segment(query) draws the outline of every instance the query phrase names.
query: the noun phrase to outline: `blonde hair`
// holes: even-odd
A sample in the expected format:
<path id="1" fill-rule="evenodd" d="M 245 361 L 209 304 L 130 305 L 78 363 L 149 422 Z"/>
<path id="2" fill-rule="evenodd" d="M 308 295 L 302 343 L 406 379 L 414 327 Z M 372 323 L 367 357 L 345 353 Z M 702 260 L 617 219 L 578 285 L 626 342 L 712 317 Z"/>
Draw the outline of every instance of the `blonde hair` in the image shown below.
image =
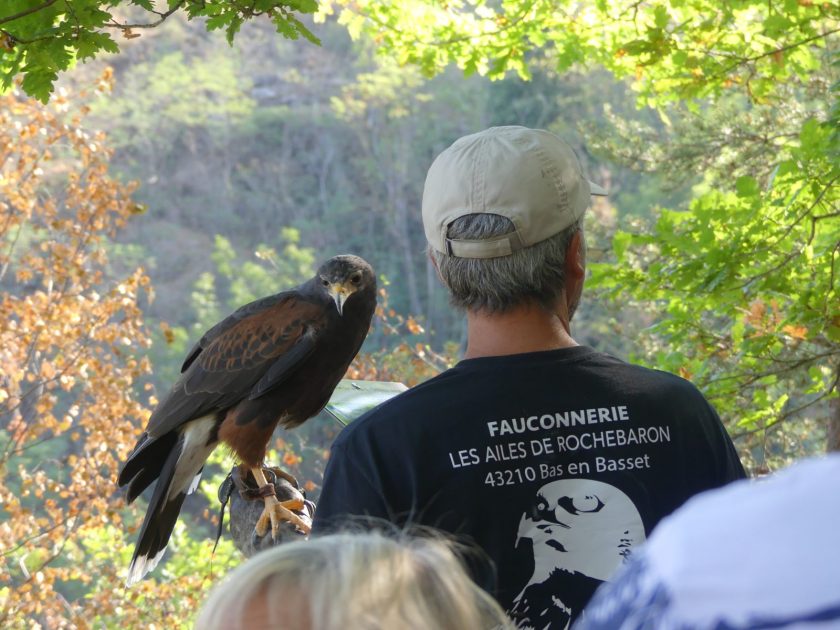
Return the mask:
<path id="1" fill-rule="evenodd" d="M 404 534 L 388 535 L 378 532 L 339 533 L 281 545 L 258 554 L 231 572 L 211 593 L 196 622 L 196 630 L 230 630 L 259 627 L 284 629 L 331 630 L 395 628 L 448 630 L 511 629 L 515 627 L 495 600 L 471 580 L 449 543 L 440 538 L 415 537 Z"/>

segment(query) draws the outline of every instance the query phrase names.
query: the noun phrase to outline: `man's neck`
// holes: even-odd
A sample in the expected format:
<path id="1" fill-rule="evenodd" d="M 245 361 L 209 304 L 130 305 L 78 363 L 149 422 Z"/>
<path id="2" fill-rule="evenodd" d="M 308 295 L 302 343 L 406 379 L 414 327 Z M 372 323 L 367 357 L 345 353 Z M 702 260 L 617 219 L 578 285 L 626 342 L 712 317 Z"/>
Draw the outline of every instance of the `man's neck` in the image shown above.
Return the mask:
<path id="1" fill-rule="evenodd" d="M 571 337 L 568 320 L 563 309 L 559 312 L 553 313 L 536 306 L 528 306 L 500 314 L 489 314 L 471 311 L 467 312 L 468 334 L 467 347 L 464 358 L 473 358 L 508 355 L 551 350 L 576 346 L 577 342 Z"/>

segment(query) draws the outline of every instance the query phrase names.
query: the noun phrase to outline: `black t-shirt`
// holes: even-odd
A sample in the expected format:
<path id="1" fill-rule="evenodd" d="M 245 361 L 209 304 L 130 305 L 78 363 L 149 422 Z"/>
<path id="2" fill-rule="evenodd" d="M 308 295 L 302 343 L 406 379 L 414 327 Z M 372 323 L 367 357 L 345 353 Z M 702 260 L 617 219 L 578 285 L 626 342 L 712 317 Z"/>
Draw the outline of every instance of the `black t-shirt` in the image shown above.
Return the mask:
<path id="1" fill-rule="evenodd" d="M 492 584 L 475 563 L 473 574 L 525 628 L 563 628 L 578 615 L 594 591 L 644 540 L 657 522 L 695 494 L 745 476 L 737 454 L 715 411 L 692 384 L 672 374 L 631 365 L 583 346 L 552 351 L 464 360 L 453 368 L 379 406 L 343 430 L 332 447 L 314 525 L 316 534 L 341 525 L 346 516 L 374 516 L 400 524 L 418 524 L 439 528 L 478 544 L 496 566 Z"/>

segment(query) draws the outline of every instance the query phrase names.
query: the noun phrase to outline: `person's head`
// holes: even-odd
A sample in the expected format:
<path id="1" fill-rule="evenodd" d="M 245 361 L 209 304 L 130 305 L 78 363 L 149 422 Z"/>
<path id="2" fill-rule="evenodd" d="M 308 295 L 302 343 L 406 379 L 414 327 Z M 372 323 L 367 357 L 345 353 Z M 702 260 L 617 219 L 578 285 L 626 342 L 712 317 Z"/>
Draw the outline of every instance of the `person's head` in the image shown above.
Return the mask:
<path id="1" fill-rule="evenodd" d="M 459 139 L 437 157 L 428 171 L 423 196 L 423 221 L 431 256 L 455 306 L 471 311 L 502 313 L 523 306 L 536 305 L 552 311 L 564 293 L 571 317 L 582 290 L 585 254 L 581 220 L 593 194 L 604 195 L 606 191 L 587 180 L 571 147 L 555 135 L 545 131 L 511 126 L 491 128 Z"/>
<path id="2" fill-rule="evenodd" d="M 201 611 L 195 627 L 202 630 L 269 628 L 281 630 L 330 630 L 391 628 L 457 630 L 465 628 L 514 628 L 500 606 L 471 580 L 448 543 L 435 538 L 369 532 L 365 533 L 340 533 L 284 544 L 258 554 L 234 570 L 213 591 Z"/>

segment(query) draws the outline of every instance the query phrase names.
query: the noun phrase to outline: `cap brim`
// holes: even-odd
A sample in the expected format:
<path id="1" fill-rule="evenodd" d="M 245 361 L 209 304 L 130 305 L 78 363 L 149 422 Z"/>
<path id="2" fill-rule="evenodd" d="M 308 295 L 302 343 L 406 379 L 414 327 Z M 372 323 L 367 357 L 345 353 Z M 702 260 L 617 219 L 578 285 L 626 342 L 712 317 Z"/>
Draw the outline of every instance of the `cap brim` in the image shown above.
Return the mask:
<path id="1" fill-rule="evenodd" d="M 596 196 L 608 196 L 608 191 L 604 188 L 590 181 L 589 182 L 590 190 L 590 194 Z"/>

